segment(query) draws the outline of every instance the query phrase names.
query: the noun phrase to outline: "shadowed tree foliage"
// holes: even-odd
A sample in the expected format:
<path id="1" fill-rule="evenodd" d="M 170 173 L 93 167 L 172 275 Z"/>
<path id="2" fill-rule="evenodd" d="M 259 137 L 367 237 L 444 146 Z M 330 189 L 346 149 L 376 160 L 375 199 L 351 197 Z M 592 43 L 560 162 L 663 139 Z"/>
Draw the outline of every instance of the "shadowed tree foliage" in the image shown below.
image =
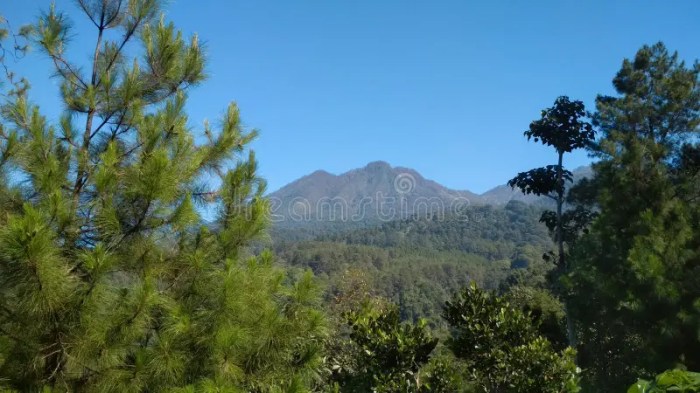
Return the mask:
<path id="1" fill-rule="evenodd" d="M 448 345 L 456 357 L 465 362 L 469 373 L 469 380 L 474 381 L 481 392 L 516 392 L 520 393 L 533 392 L 578 392 L 578 371 L 573 361 L 575 352 L 570 347 L 561 352 L 555 351 L 548 340 L 537 334 L 537 329 L 529 315 L 514 307 L 504 298 L 482 291 L 472 284 L 445 304 L 443 315 L 453 330 Z"/>
<path id="2" fill-rule="evenodd" d="M 332 378 L 336 381 L 336 388 L 343 392 L 376 392 L 391 393 L 428 392 L 433 390 L 421 383 L 419 371 L 429 360 L 439 340 L 430 336 L 425 320 L 414 324 L 401 322 L 396 306 L 384 310 L 367 307 L 346 314 L 348 323 L 351 328 L 350 338 L 356 347 L 354 354 L 356 358 L 354 370 L 341 370 Z"/>
<path id="3" fill-rule="evenodd" d="M 700 373 L 689 372 L 682 370 L 670 370 L 656 376 L 653 381 L 640 380 L 628 389 L 626 393 L 661 393 L 670 392 L 691 393 L 700 391 Z"/>
<path id="4" fill-rule="evenodd" d="M 622 391 L 638 377 L 648 378 L 680 363 L 691 369 L 700 369 L 700 253 L 700 213 L 698 179 L 698 127 L 700 123 L 700 64 L 689 66 L 661 43 L 641 48 L 633 59 L 625 59 L 613 82 L 618 95 L 597 97 L 594 122 L 602 137 L 591 150 L 600 160 L 594 164 L 594 179 L 581 186 L 579 204 L 599 212 L 590 229 L 572 248 L 572 274 L 564 281 L 571 289 L 569 302 L 574 317 L 585 327 L 581 331 L 580 361 L 592 391 Z"/>
<path id="5" fill-rule="evenodd" d="M 8 95 L 0 109 L 0 363 L 0 387 L 28 391 L 195 391 L 302 392 L 315 382 L 324 328 L 317 300 L 319 295 L 308 274 L 290 285 L 283 272 L 273 267 L 271 254 L 251 255 L 245 246 L 262 232 L 266 223 L 265 183 L 256 175 L 257 163 L 246 147 L 256 134 L 242 130 L 237 107 L 232 103 L 224 113 L 217 131 L 206 125 L 200 136 L 193 132 L 185 113 L 186 91 L 204 80 L 204 55 L 196 37 L 187 39 L 161 16 L 159 0 L 79 0 L 78 9 L 94 24 L 95 44 L 87 63 L 65 57 L 71 33 L 69 16 L 51 7 L 31 29 L 33 42 L 49 59 L 60 88 L 63 113 L 56 125 L 46 119 L 25 90 Z M 213 231 L 204 225 L 201 212 L 214 216 Z"/>

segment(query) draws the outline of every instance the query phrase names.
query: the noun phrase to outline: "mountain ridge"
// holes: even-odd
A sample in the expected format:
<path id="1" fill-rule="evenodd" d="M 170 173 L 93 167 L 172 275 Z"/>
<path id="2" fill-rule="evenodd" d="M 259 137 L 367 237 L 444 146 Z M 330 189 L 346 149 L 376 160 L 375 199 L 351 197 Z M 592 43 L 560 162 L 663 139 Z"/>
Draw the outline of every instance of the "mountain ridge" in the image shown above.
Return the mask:
<path id="1" fill-rule="evenodd" d="M 467 195 L 471 196 L 475 203 L 502 205 L 511 200 L 519 200 L 529 202 L 539 199 L 537 196 L 530 195 L 526 195 L 517 190 L 514 190 L 506 184 L 497 185 L 489 189 L 482 193 L 476 193 L 466 189 L 460 190 L 447 187 L 434 180 L 425 178 L 416 169 L 400 166 L 393 166 L 387 162 L 382 160 L 378 160 L 367 163 L 364 167 L 356 168 L 337 174 L 334 174 L 322 169 L 318 169 L 291 182 L 268 194 L 271 197 L 277 197 L 290 194 L 289 190 L 294 190 L 293 194 L 303 195 L 304 193 L 298 191 L 298 186 L 311 180 L 318 181 L 322 178 L 328 181 L 342 181 L 358 175 L 365 171 L 374 171 L 381 170 L 397 172 L 410 175 L 424 181 L 433 187 L 437 187 L 452 194 Z M 572 171 L 576 179 L 590 176 L 591 172 L 591 166 L 580 166 Z"/>
<path id="2" fill-rule="evenodd" d="M 427 179 L 414 169 L 400 166 L 395 167 L 384 161 L 373 161 L 364 166 L 335 175 L 324 170 L 317 170 L 296 180 L 269 194 L 273 232 L 278 234 L 284 232 L 284 238 L 312 238 L 321 233 L 335 233 L 396 220 L 422 218 L 430 216 L 448 216 L 459 213 L 469 206 L 503 206 L 513 200 L 544 207 L 552 204 L 547 198 L 524 194 L 505 185 L 497 186 L 479 195 L 467 190 L 456 190 L 446 187 L 431 179 Z M 590 167 L 575 169 L 575 178 L 580 178 L 577 173 L 590 172 Z"/>

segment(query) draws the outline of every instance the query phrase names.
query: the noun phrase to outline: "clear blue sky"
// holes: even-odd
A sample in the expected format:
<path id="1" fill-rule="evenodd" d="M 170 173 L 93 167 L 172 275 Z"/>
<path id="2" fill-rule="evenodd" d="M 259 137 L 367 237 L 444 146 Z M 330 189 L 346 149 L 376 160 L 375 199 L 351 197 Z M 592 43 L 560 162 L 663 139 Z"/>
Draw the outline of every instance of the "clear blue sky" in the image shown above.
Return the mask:
<path id="1" fill-rule="evenodd" d="M 375 160 L 414 168 L 427 177 L 452 188 L 481 192 L 504 182 L 519 171 L 553 162 L 553 152 L 526 141 L 521 133 L 558 95 L 569 95 L 591 106 L 597 93 L 612 94 L 611 80 L 625 57 L 631 57 L 642 44 L 663 41 L 689 62 L 700 56 L 700 1 L 567 0 L 521 1 L 298 0 L 256 1 L 172 0 L 166 15 L 188 34 L 196 32 L 207 45 L 209 80 L 190 94 L 190 124 L 198 127 L 205 118 L 216 120 L 230 101 L 238 102 L 246 125 L 262 131 L 254 146 L 270 191 L 319 168 L 337 174 Z M 19 64 L 35 86 L 32 97 L 54 119 L 59 110 L 55 83 L 47 84 L 47 60 L 35 53 Z M 76 20 L 73 54 L 88 60 L 94 37 L 69 0 L 61 0 L 56 6 L 69 10 Z M 4 1 L 0 12 L 17 25 L 27 22 L 50 3 L 46 1 Z M 589 162 L 585 154 L 577 154 L 568 160 L 572 168 Z"/>

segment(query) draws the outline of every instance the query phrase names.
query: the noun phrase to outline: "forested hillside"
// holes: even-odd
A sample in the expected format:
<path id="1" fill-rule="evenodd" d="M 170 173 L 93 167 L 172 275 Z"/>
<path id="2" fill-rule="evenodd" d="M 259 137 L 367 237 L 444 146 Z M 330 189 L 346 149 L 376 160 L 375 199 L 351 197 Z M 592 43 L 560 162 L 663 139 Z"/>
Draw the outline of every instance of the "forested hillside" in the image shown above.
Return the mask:
<path id="1" fill-rule="evenodd" d="M 437 323 L 444 299 L 473 280 L 483 288 L 496 289 L 510 280 L 522 281 L 534 286 L 543 285 L 547 268 L 541 256 L 553 247 L 546 228 L 539 220 L 541 209 L 518 202 L 512 202 L 504 207 L 481 206 L 467 208 L 458 215 L 443 217 L 419 218 L 390 222 L 375 227 L 320 237 L 314 241 L 291 243 L 279 239 L 275 248 L 280 258 L 291 266 L 310 268 L 317 276 L 327 283 L 327 298 L 334 296 L 347 284 L 343 282 L 349 274 L 352 280 L 360 277 L 368 282 L 368 288 L 375 294 L 398 304 L 402 319 L 414 321 L 427 316 Z"/>
<path id="2" fill-rule="evenodd" d="M 551 242 L 546 227 L 538 221 L 543 209 L 520 202 L 512 201 L 504 207 L 485 206 L 467 207 L 455 214 L 444 215 L 435 215 L 425 218 L 418 217 L 406 220 L 397 220 L 371 228 L 341 234 L 322 236 L 323 239 L 342 241 L 352 244 L 364 244 L 384 247 L 425 248 L 441 250 L 455 250 L 482 255 L 490 260 L 510 258 L 516 246 L 526 244 L 538 247 L 549 246 Z"/>

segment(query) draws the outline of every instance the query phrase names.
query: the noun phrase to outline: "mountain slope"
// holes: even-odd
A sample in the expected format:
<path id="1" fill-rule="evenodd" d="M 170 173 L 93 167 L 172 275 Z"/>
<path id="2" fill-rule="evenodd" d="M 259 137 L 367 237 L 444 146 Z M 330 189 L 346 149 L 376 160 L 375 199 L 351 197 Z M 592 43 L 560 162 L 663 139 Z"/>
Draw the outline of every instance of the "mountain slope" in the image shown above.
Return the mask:
<path id="1" fill-rule="evenodd" d="M 551 201 L 547 198 L 524 194 L 505 185 L 498 186 L 480 195 L 467 191 L 452 190 L 424 177 L 412 168 L 394 167 L 383 161 L 377 161 L 360 168 L 336 175 L 320 170 L 303 177 L 268 195 L 271 203 L 272 233 L 273 238 L 296 241 L 375 225 L 396 220 L 413 219 L 454 214 L 469 206 L 481 206 L 486 205 L 503 206 L 513 200 L 543 207 L 551 206 Z M 575 181 L 590 175 L 590 167 L 581 167 L 573 171 Z"/>
<path id="2" fill-rule="evenodd" d="M 357 169 L 338 175 L 334 175 L 324 171 L 316 171 L 289 184 L 269 195 L 272 205 L 273 221 L 279 225 L 295 227 L 312 222 L 322 222 L 326 221 L 360 223 L 389 221 L 439 212 L 446 213 L 460 207 L 475 204 L 482 204 L 481 198 L 476 194 L 466 191 L 451 190 L 431 180 L 426 179 L 413 169 L 390 166 L 387 162 L 377 161 L 369 164 L 363 168 Z"/>
<path id="3" fill-rule="evenodd" d="M 302 269 L 311 269 L 324 284 L 329 302 L 358 280 L 368 287 L 373 295 L 387 298 L 398 305 L 402 319 L 414 321 L 424 316 L 439 324 L 442 305 L 452 294 L 473 280 L 482 288 L 495 289 L 503 284 L 525 282 L 534 285 L 543 285 L 545 274 L 552 267 L 542 260 L 541 255 L 553 246 L 546 228 L 539 220 L 541 208 L 514 201 L 502 206 L 474 206 L 467 208 L 459 215 L 393 221 L 372 227 L 321 236 L 314 240 L 276 245 L 275 252 L 285 265 Z"/>

